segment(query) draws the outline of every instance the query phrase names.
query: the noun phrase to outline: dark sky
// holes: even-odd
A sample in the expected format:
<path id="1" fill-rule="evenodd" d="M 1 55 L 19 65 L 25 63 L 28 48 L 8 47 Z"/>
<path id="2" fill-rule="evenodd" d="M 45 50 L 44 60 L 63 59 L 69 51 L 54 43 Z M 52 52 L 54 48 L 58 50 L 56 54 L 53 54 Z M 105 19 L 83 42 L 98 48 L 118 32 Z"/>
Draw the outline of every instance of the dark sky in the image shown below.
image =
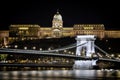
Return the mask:
<path id="1" fill-rule="evenodd" d="M 10 1 L 12 0 L 5 1 L 5 0 L 2 2 L 0 2 L 0 29 L 7 30 L 9 29 L 9 25 L 12 24 L 37 24 L 43 27 L 48 26 L 48 27 L 52 25 L 52 19 L 54 14 L 56 13 L 57 9 L 59 9 L 59 11 L 63 18 L 64 26 L 65 27 L 71 27 L 75 24 L 88 24 L 86 23 L 95 24 L 104 24 L 107 30 L 108 29 L 120 29 L 118 26 L 117 21 L 119 8 L 117 4 L 117 2 L 111 2 L 108 0 L 109 2 L 100 1 L 98 0 L 94 1 L 88 0 L 89 1 L 82 0 L 84 1 L 80 0 L 76 1 L 77 0 L 55 0 L 35 0 L 31 1 L 27 0 L 21 1 L 23 0 L 18 0 Z"/>

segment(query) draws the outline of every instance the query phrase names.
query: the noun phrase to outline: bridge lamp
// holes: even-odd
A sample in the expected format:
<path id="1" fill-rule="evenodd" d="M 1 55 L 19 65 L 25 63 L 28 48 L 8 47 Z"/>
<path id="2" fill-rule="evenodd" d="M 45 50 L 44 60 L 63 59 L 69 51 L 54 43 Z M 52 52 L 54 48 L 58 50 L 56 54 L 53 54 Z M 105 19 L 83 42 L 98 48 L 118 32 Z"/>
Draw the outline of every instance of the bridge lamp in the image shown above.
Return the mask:
<path id="1" fill-rule="evenodd" d="M 51 48 L 48 48 L 48 50 L 51 50 Z"/>
<path id="2" fill-rule="evenodd" d="M 69 60 L 66 60 L 66 63 L 69 63 Z"/>
<path id="3" fill-rule="evenodd" d="M 35 50 L 36 48 L 34 45 L 33 49 Z"/>
<path id="4" fill-rule="evenodd" d="M 120 59 L 120 54 L 118 56 Z"/>
<path id="5" fill-rule="evenodd" d="M 8 48 L 7 44 L 5 47 L 6 48 Z"/>
<path id="6" fill-rule="evenodd" d="M 107 54 L 106 57 L 110 58 L 109 54 L 108 56 Z"/>
<path id="7" fill-rule="evenodd" d="M 13 46 L 16 48 L 18 48 L 18 45 Z"/>
<path id="8" fill-rule="evenodd" d="M 70 53 L 73 55 L 74 53 L 75 52 Z"/>
<path id="9" fill-rule="evenodd" d="M 24 49 L 26 50 L 27 48 L 25 45 Z"/>
<path id="10" fill-rule="evenodd" d="M 114 57 L 114 54 L 111 54 L 111 57 Z"/>
<path id="11" fill-rule="evenodd" d="M 42 48 L 38 49 L 41 51 L 42 51 Z"/>
<path id="12" fill-rule="evenodd" d="M 58 52 L 58 50 L 55 51 Z"/>
<path id="13" fill-rule="evenodd" d="M 68 50 L 64 50 L 65 54 L 67 51 Z"/>
<path id="14" fill-rule="evenodd" d="M 68 53 L 71 54 L 70 50 Z"/>

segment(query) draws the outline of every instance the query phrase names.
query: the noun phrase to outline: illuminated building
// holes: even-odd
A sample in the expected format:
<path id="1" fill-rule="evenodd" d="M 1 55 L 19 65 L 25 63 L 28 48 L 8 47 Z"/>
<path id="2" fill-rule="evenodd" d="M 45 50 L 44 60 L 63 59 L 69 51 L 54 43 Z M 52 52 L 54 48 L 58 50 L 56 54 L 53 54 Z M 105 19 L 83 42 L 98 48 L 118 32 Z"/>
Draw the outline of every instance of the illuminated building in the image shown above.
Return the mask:
<path id="1" fill-rule="evenodd" d="M 10 25 L 9 29 L 10 27 L 9 33 L 9 37 L 10 41 L 17 40 L 31 39 L 35 39 L 39 38 L 39 32 L 40 26 L 38 25 Z"/>
<path id="2" fill-rule="evenodd" d="M 120 38 L 120 30 L 105 30 L 104 33 L 105 33 L 105 37 L 110 38 Z"/>
<path id="3" fill-rule="evenodd" d="M 105 28 L 104 24 L 74 24 L 73 27 L 64 27 L 63 24 L 63 20 L 61 15 L 57 10 L 57 13 L 53 16 L 52 25 L 51 27 L 40 26 L 36 24 L 32 25 L 34 24 L 13 24 L 9 26 L 9 31 L 3 32 L 4 31 L 0 31 L 0 37 L 2 38 L 9 37 L 9 42 L 16 40 L 34 39 L 49 38 L 55 38 L 66 37 L 68 36 L 73 37 L 77 35 L 96 35 L 96 37 L 101 39 L 104 38 L 120 38 L 120 30 L 105 30 Z M 7 37 L 6 35 L 7 33 Z"/>
<path id="4" fill-rule="evenodd" d="M 105 29 L 103 24 L 75 24 L 73 27 L 74 34 L 77 35 L 95 35 L 100 38 L 104 38 L 105 34 L 105 32 L 104 34 Z"/>
<path id="5" fill-rule="evenodd" d="M 42 27 L 38 25 L 23 24 L 11 25 L 9 27 L 9 34 L 10 40 L 18 40 L 18 39 L 20 40 L 31 39 L 50 38 L 57 38 L 69 36 L 74 36 L 73 28 L 69 27 L 70 28 L 63 28 L 63 22 L 61 14 L 60 15 L 58 11 L 53 17 L 52 23 L 52 27 Z"/>
<path id="6" fill-rule="evenodd" d="M 10 42 L 8 42 L 9 40 L 8 41 L 9 35 L 9 31 L 0 31 L 0 47 L 3 46 L 8 45 L 6 44 Z"/>

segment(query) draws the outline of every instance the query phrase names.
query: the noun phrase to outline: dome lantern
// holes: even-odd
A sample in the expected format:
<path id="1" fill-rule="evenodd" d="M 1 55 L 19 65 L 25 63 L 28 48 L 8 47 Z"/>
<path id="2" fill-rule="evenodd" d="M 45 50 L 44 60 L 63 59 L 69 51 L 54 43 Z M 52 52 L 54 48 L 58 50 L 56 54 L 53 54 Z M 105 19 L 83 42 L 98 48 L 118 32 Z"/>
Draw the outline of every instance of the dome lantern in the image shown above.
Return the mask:
<path id="1" fill-rule="evenodd" d="M 54 15 L 53 20 L 63 21 L 62 20 L 62 18 L 61 13 L 60 15 L 58 10 L 57 13 Z"/>

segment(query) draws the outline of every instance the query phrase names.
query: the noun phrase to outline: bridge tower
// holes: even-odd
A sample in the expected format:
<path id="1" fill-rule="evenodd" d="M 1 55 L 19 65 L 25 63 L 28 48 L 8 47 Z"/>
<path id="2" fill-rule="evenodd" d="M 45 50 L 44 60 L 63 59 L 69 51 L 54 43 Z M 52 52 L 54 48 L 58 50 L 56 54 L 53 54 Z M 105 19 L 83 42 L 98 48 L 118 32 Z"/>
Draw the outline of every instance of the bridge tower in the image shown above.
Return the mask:
<path id="1" fill-rule="evenodd" d="M 92 58 L 92 54 L 96 53 L 95 52 L 95 47 L 94 46 L 95 36 L 93 35 L 78 35 L 76 38 L 77 43 L 76 52 L 76 56 L 82 56 L 90 58 Z M 75 60 L 75 62 L 73 68 L 78 69 L 92 69 L 95 64 L 96 66 L 96 61 L 98 60 Z M 84 45 L 81 45 L 82 44 Z"/>
<path id="2" fill-rule="evenodd" d="M 76 50 L 76 55 L 78 55 L 83 56 L 83 55 L 87 57 L 91 57 L 92 53 L 95 53 L 94 43 L 95 39 L 95 36 L 93 35 L 80 35 L 76 37 L 77 42 L 77 46 L 78 46 Z M 84 45 L 80 46 L 78 45 L 82 44 L 85 43 Z M 83 53 L 83 54 L 82 55 L 82 53 Z"/>

